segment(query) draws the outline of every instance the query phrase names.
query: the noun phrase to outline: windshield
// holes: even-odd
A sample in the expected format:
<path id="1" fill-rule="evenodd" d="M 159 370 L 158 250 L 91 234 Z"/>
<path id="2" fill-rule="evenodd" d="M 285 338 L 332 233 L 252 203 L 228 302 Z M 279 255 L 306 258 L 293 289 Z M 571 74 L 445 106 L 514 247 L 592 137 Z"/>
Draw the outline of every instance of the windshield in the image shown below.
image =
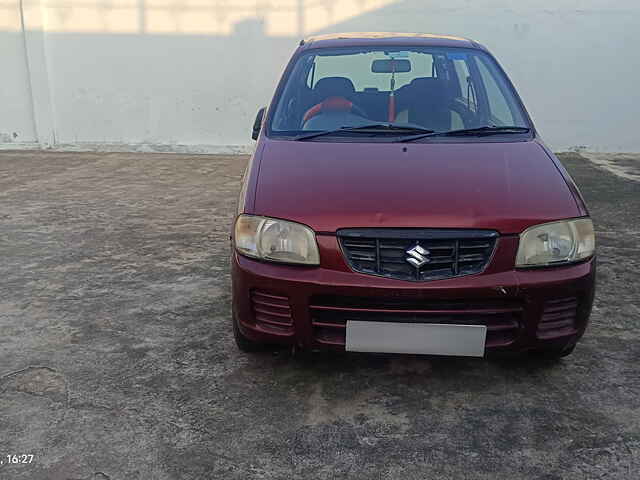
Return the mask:
<path id="1" fill-rule="evenodd" d="M 484 127 L 529 127 L 528 121 L 509 83 L 492 58 L 482 51 L 473 49 L 402 47 L 401 51 L 383 48 L 352 47 L 348 48 L 313 50 L 300 56 L 291 70 L 274 111 L 270 117 L 269 134 L 277 136 L 299 136 L 314 132 L 323 132 L 344 129 L 335 134 L 350 136 L 362 135 L 362 130 L 343 130 L 352 127 L 384 123 L 436 132 L 443 132 Z M 398 130 L 380 129 L 380 135 L 401 135 Z"/>

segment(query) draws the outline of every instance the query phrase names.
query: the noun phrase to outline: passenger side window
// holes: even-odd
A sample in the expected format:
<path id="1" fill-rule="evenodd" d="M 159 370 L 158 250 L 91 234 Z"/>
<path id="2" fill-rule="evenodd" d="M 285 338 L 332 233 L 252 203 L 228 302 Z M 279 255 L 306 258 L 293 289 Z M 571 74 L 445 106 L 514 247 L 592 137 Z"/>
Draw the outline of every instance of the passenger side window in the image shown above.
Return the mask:
<path id="1" fill-rule="evenodd" d="M 487 97 L 490 113 L 491 121 L 497 125 L 508 126 L 517 124 L 515 121 L 511 111 L 503 93 L 485 64 L 484 59 L 476 62 L 483 82 Z"/>

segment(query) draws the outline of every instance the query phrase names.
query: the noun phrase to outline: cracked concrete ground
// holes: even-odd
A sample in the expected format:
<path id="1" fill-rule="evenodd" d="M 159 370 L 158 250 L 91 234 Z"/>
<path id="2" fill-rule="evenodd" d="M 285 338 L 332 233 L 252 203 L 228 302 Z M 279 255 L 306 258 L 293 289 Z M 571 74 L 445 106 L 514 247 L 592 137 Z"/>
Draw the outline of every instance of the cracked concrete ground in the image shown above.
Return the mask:
<path id="1" fill-rule="evenodd" d="M 0 456 L 0 479 L 22 480 L 247 479 L 532 479 L 536 480 L 633 479 L 640 475 L 640 209 L 639 156 L 604 157 L 595 163 L 575 153 L 561 156 L 589 202 L 598 232 L 599 252 L 598 291 L 590 329 L 572 356 L 556 364 L 535 364 L 527 361 L 318 354 L 293 358 L 285 353 L 239 354 L 232 341 L 229 310 L 228 227 L 246 157 L 130 154 L 78 154 L 17 152 L 0 154 Z M 7 454 L 34 454 L 32 464 L 5 465 Z"/>

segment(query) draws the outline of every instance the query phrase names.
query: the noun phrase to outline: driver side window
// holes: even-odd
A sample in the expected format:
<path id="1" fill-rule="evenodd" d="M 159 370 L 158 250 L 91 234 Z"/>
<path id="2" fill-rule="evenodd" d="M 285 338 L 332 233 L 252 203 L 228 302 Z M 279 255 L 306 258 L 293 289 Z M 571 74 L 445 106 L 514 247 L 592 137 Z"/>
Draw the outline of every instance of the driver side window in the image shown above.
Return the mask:
<path id="1" fill-rule="evenodd" d="M 510 108 L 499 86 L 483 61 L 477 61 L 478 69 L 483 82 L 487 97 L 490 117 L 492 122 L 497 125 L 508 126 L 516 124 Z"/>
<path id="2" fill-rule="evenodd" d="M 474 114 L 477 114 L 478 110 L 477 95 L 476 89 L 466 61 L 465 59 L 457 59 L 453 61 L 454 68 L 458 79 L 460 94 L 460 98 L 466 106 L 469 111 Z"/>

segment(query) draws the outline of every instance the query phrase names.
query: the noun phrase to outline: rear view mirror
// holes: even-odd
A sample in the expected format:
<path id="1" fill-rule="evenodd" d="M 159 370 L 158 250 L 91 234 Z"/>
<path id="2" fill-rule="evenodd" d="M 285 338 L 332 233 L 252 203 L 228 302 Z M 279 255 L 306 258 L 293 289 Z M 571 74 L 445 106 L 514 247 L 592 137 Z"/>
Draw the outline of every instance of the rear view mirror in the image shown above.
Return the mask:
<path id="1" fill-rule="evenodd" d="M 380 59 L 372 61 L 371 71 L 374 73 L 406 73 L 411 71 L 411 61 L 404 59 Z"/>
<path id="2" fill-rule="evenodd" d="M 253 140 L 257 140 L 261 129 L 263 117 L 265 112 L 265 108 L 264 107 L 259 110 L 257 114 L 253 125 L 252 134 L 252 138 Z"/>

